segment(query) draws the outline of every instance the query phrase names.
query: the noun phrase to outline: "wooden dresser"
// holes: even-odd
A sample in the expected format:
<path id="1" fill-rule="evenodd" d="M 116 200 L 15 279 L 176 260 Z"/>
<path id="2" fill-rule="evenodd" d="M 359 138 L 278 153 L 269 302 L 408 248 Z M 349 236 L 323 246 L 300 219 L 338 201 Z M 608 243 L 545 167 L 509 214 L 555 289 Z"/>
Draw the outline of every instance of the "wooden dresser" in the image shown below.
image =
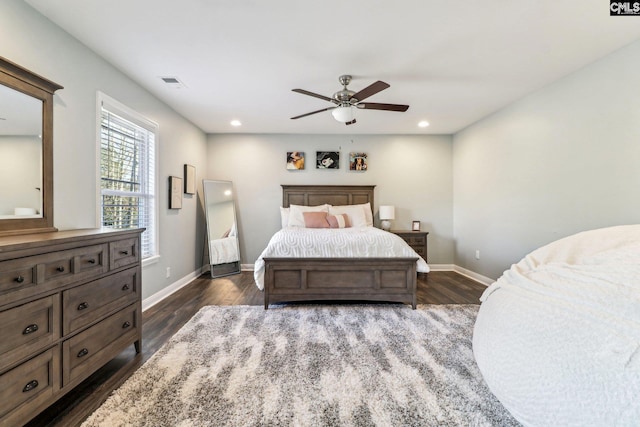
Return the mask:
<path id="1" fill-rule="evenodd" d="M 138 354 L 141 347 L 141 282 L 140 235 L 144 229 L 126 230 L 91 229 L 54 232 L 0 238 L 0 426 L 21 426 L 46 408 L 133 343 Z"/>
<path id="2" fill-rule="evenodd" d="M 413 248 L 424 260 L 428 262 L 427 257 L 428 253 L 427 248 L 427 238 L 429 233 L 421 231 L 399 230 L 391 230 L 391 232 L 397 235 L 407 242 L 407 244 Z"/>

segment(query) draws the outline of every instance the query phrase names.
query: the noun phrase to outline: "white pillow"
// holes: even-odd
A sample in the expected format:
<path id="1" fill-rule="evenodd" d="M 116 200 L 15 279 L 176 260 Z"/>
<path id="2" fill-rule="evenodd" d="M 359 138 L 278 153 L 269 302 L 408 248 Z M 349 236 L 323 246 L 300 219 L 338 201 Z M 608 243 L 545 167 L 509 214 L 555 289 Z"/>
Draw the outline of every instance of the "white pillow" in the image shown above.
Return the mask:
<path id="1" fill-rule="evenodd" d="M 329 205 L 325 204 L 324 205 L 312 206 L 290 205 L 289 216 L 287 226 L 292 227 L 305 227 L 303 212 L 329 212 Z"/>
<path id="2" fill-rule="evenodd" d="M 286 208 L 280 207 L 281 221 L 281 227 L 284 228 L 288 226 L 289 217 L 290 213 L 290 208 Z"/>
<path id="3" fill-rule="evenodd" d="M 371 212 L 370 203 L 365 204 L 355 205 L 329 206 L 329 212 L 331 215 L 344 214 L 348 215 L 352 227 L 358 227 L 373 226 L 373 217 Z M 367 216 L 367 209 L 369 214 L 370 220 Z"/>

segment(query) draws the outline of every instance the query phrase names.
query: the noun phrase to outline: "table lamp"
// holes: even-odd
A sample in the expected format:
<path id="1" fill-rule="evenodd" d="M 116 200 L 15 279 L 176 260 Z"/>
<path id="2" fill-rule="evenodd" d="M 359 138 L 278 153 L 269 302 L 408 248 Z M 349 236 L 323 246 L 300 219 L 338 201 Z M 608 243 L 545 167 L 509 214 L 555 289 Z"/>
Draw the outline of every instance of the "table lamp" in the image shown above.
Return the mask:
<path id="1" fill-rule="evenodd" d="M 379 211 L 379 215 L 381 222 L 381 226 L 383 230 L 388 231 L 391 229 L 391 224 L 390 220 L 395 219 L 395 211 L 394 206 L 380 206 Z"/>

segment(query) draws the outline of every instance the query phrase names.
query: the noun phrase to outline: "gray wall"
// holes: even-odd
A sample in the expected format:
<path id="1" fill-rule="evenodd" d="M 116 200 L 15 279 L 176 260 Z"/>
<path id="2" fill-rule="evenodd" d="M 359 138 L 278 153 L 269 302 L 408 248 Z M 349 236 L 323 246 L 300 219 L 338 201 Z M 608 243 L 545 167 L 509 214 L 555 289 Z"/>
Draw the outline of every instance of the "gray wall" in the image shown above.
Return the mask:
<path id="1" fill-rule="evenodd" d="M 20 0 L 3 0 L 0 6 L 0 27 L 4 36 L 0 38 L 0 51 L 2 56 L 64 86 L 54 97 L 54 222 L 58 229 L 91 228 L 96 226 L 97 211 L 96 162 L 96 91 L 101 91 L 159 124 L 160 131 L 158 149 L 160 259 L 157 263 L 143 267 L 143 297 L 147 297 L 200 268 L 203 254 L 204 224 L 199 196 L 186 196 L 181 210 L 167 210 L 167 177 L 171 175 L 182 176 L 184 162 L 196 166 L 199 177 L 206 176 L 206 137 L 203 132 L 77 41 Z M 165 278 L 166 267 L 171 267 L 172 278 Z M 201 183 L 197 191 L 201 196 Z"/>
<path id="2" fill-rule="evenodd" d="M 488 277 L 496 278 L 508 267 L 534 248 L 579 231 L 615 225 L 640 222 L 640 93 L 637 83 L 640 66 L 640 42 L 636 42 L 540 90 L 460 132 L 454 136 L 454 221 L 456 264 Z M 476 248 L 480 250 L 480 261 L 474 258 Z"/>
<path id="3" fill-rule="evenodd" d="M 420 220 L 424 231 L 429 231 L 429 262 L 433 264 L 451 264 L 453 260 L 452 221 L 452 149 L 450 136 L 327 135 L 209 135 L 208 163 L 209 167 L 209 179 L 230 180 L 234 182 L 237 203 L 242 264 L 253 264 L 273 235 L 280 227 L 279 207 L 282 201 L 281 184 L 347 184 L 376 185 L 374 215 L 377 215 L 378 206 L 388 204 L 396 206 L 395 229 L 410 229 L 412 220 Z M 341 151 L 340 170 L 315 170 L 315 151 Z M 348 152 L 368 152 L 368 172 L 353 172 L 348 170 Z M 306 155 L 306 169 L 301 171 L 285 170 L 286 151 L 304 151 Z"/>

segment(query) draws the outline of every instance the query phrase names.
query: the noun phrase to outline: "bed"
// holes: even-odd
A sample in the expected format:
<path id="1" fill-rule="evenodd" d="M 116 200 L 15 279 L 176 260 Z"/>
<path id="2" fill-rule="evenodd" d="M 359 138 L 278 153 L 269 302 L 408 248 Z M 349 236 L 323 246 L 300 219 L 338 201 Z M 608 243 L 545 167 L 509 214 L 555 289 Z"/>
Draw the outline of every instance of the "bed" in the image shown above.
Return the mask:
<path id="1" fill-rule="evenodd" d="M 640 225 L 628 225 L 588 231 L 564 238 L 533 251 L 508 270 L 484 292 L 474 330 L 473 349 L 478 366 L 490 389 L 522 425 L 637 426 L 640 419 L 640 283 Z"/>
<path id="2" fill-rule="evenodd" d="M 264 280 L 264 306 L 266 310 L 271 303 L 282 302 L 317 301 L 351 300 L 400 302 L 410 304 L 415 310 L 416 304 L 416 282 L 418 263 L 423 266 L 421 270 L 427 272 L 429 267 L 407 244 L 402 256 L 392 257 L 377 257 L 373 256 L 351 257 L 291 257 L 261 256 L 256 263 L 256 280 L 262 273 Z M 368 204 L 374 206 L 374 186 L 336 186 L 283 185 L 283 199 L 282 206 L 286 208 L 292 205 L 307 206 L 314 206 L 326 204 L 336 206 Z M 371 231 L 375 233 L 383 233 L 392 239 L 400 237 L 376 229 Z"/>

